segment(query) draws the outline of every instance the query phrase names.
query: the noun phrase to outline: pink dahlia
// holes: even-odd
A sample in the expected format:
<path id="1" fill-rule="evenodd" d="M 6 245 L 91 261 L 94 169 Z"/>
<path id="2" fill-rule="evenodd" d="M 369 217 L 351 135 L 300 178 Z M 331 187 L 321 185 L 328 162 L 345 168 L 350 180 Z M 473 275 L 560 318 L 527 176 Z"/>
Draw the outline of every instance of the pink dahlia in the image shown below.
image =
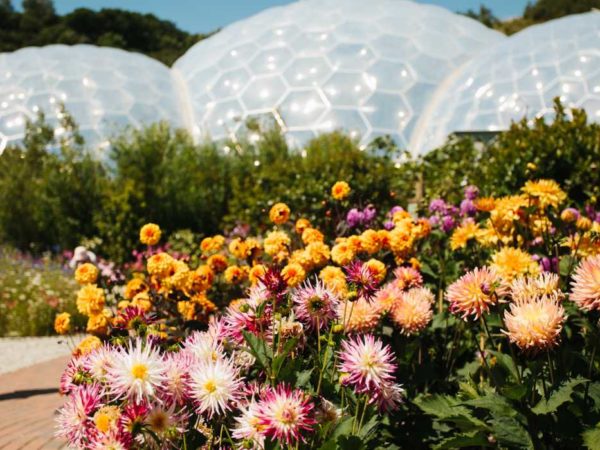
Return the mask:
<path id="1" fill-rule="evenodd" d="M 179 352 L 170 354 L 165 357 L 165 381 L 163 387 L 163 395 L 166 399 L 168 404 L 183 405 L 188 399 L 188 385 L 190 380 L 189 373 L 195 358 L 190 354 L 184 351 Z"/>
<path id="2" fill-rule="evenodd" d="M 68 362 L 67 366 L 61 375 L 60 382 L 60 394 L 67 395 L 74 391 L 77 387 L 87 382 L 92 378 L 88 368 L 88 363 L 87 356 L 74 357 Z"/>
<path id="3" fill-rule="evenodd" d="M 403 399 L 404 390 L 398 383 L 384 383 L 378 389 L 373 392 L 370 401 L 371 404 L 376 404 L 380 410 L 387 411 L 391 411 L 396 409 Z"/>
<path id="4" fill-rule="evenodd" d="M 393 305 L 391 311 L 391 318 L 395 325 L 399 328 L 401 333 L 405 335 L 412 335 L 417 333 L 427 327 L 433 316 L 432 304 L 434 300 L 434 295 L 428 288 L 414 288 L 403 293 Z"/>
<path id="5" fill-rule="evenodd" d="M 419 271 L 412 267 L 399 267 L 394 270 L 394 274 L 395 278 L 394 283 L 399 289 L 403 290 L 407 290 L 413 288 L 422 286 L 423 282 L 423 278 Z"/>
<path id="6" fill-rule="evenodd" d="M 489 312 L 491 306 L 497 304 L 500 296 L 504 295 L 505 289 L 501 284 L 502 280 L 493 269 L 486 267 L 481 268 L 477 268 L 467 273 L 449 286 L 446 293 L 446 298 L 450 304 L 450 311 L 454 314 L 460 315 L 462 319 L 467 320 L 469 315 L 477 319 L 484 313 Z"/>
<path id="7" fill-rule="evenodd" d="M 600 255 L 596 255 L 587 258 L 580 262 L 573 276 L 573 280 L 571 284 L 572 290 L 570 295 L 570 299 L 577 304 L 578 307 L 586 311 L 596 310 L 600 310 Z"/>
<path id="8" fill-rule="evenodd" d="M 297 318 L 306 325 L 308 329 L 322 329 L 327 327 L 329 322 L 337 318 L 337 308 L 339 304 L 339 300 L 333 292 L 326 288 L 322 281 L 318 280 L 315 282 L 307 282 L 301 287 L 293 291 L 292 296 L 295 306 L 294 310 Z"/>
<path id="9" fill-rule="evenodd" d="M 312 431 L 313 426 L 316 422 L 312 416 L 312 411 L 314 406 L 309 397 L 306 393 L 299 389 L 292 390 L 288 385 L 280 384 L 274 389 L 269 389 L 258 404 L 258 422 L 263 434 L 267 437 L 277 440 L 283 441 L 290 445 L 294 444 L 300 440 L 305 441 L 302 435 L 304 431 Z"/>
<path id="10" fill-rule="evenodd" d="M 396 367 L 393 361 L 394 357 L 391 348 L 371 335 L 358 336 L 342 341 L 342 346 L 339 355 L 340 361 L 337 369 L 342 373 L 342 383 L 347 386 L 352 386 L 357 393 L 367 393 L 378 390 L 380 386 L 394 382 L 394 374 Z"/>
<path id="11" fill-rule="evenodd" d="M 96 432 L 95 424 L 93 420 L 93 415 L 102 405 L 102 388 L 97 384 L 89 384 L 75 388 L 64 405 L 58 410 L 57 425 L 57 436 L 67 439 L 70 445 L 76 447 L 85 447 L 88 442 L 93 439 Z"/>

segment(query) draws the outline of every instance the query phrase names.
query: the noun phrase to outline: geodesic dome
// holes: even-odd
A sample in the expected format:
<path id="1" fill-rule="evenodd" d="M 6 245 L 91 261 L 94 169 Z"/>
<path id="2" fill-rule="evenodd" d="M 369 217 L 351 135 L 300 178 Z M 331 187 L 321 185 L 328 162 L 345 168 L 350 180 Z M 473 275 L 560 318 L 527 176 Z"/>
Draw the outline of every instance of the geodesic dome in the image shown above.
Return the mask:
<path id="1" fill-rule="evenodd" d="M 108 140 L 118 127 L 126 125 L 138 126 L 144 123 L 168 120 L 176 126 L 182 125 L 177 93 L 173 86 L 170 69 L 157 61 L 146 56 L 117 49 L 82 45 L 71 46 L 51 45 L 51 46 L 25 48 L 12 53 L 0 54 L 0 154 L 9 141 L 15 141 L 23 138 L 25 119 L 34 119 L 38 110 L 43 110 L 50 124 L 58 124 L 59 104 L 64 104 L 67 111 L 73 115 L 80 128 L 81 133 L 92 146 L 101 149 L 108 146 Z"/>
<path id="2" fill-rule="evenodd" d="M 235 136 L 249 116 L 270 117 L 279 123 L 293 143 L 300 145 L 320 132 L 342 128 L 366 144 L 379 135 L 389 134 L 403 147 L 408 146 L 416 124 L 433 94 L 446 76 L 479 51 L 501 41 L 505 37 L 473 20 L 438 7 L 399 0 L 306 0 L 280 7 L 273 8 L 226 27 L 215 35 L 198 43 L 176 62 L 173 69 L 180 84 L 187 92 L 188 122 L 196 137 L 207 136 L 217 139 Z"/>
<path id="3" fill-rule="evenodd" d="M 424 153 L 443 144 L 448 134 L 458 131 L 493 131 L 507 129 L 512 120 L 519 120 L 525 116 L 532 118 L 553 115 L 553 99 L 558 96 L 566 106 L 584 108 L 592 121 L 600 121 L 600 12 L 592 12 L 566 17 L 528 28 L 497 44 L 474 58 L 462 68 L 449 76 L 448 80 L 435 96 L 428 109 L 430 113 L 423 117 L 424 129 L 412 142 L 413 152 Z"/>

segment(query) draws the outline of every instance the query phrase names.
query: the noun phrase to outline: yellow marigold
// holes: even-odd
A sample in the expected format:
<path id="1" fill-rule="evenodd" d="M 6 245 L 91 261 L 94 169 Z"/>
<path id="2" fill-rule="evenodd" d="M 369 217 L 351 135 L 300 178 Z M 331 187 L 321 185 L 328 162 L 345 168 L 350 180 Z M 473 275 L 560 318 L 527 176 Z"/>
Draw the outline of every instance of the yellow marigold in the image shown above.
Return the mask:
<path id="1" fill-rule="evenodd" d="M 96 266 L 90 263 L 85 263 L 78 266 L 75 272 L 75 279 L 80 285 L 91 284 L 95 283 L 97 280 L 99 272 Z"/>
<path id="2" fill-rule="evenodd" d="M 431 231 L 431 225 L 428 219 L 424 218 L 419 218 L 416 222 L 412 228 L 412 234 L 415 239 L 421 239 L 429 235 Z"/>
<path id="3" fill-rule="evenodd" d="M 85 337 L 77 346 L 73 352 L 73 356 L 77 357 L 86 355 L 102 346 L 102 341 L 98 337 L 89 335 Z"/>
<path id="4" fill-rule="evenodd" d="M 295 225 L 295 229 L 296 233 L 302 235 L 305 229 L 310 228 L 311 224 L 309 220 L 305 218 L 301 218 L 296 221 Z"/>
<path id="5" fill-rule="evenodd" d="M 291 287 L 297 286 L 299 284 L 304 280 L 306 276 L 306 272 L 300 264 L 295 263 L 291 263 L 282 268 L 281 274 L 287 285 Z"/>
<path id="6" fill-rule="evenodd" d="M 207 259 L 207 266 L 211 268 L 214 273 L 221 273 L 226 269 L 228 265 L 227 260 L 225 256 L 220 254 L 214 254 Z"/>
<path id="7" fill-rule="evenodd" d="M 153 255 L 148 259 L 147 264 L 147 270 L 150 275 L 160 277 L 158 278 L 163 278 L 171 275 L 175 261 L 175 259 L 167 253 L 162 252 Z"/>
<path id="8" fill-rule="evenodd" d="M 344 266 L 350 263 L 355 257 L 355 253 L 354 251 L 346 240 L 343 240 L 335 245 L 331 250 L 331 257 L 333 261 L 340 266 Z"/>
<path id="9" fill-rule="evenodd" d="M 207 237 L 202 240 L 200 246 L 201 250 L 205 253 L 214 252 L 218 251 L 222 249 L 225 242 L 225 238 L 221 235 L 216 235 L 212 237 Z"/>
<path id="10" fill-rule="evenodd" d="M 528 198 L 524 195 L 515 195 L 500 198 L 496 200 L 494 209 L 491 211 L 490 218 L 493 225 L 497 232 L 503 234 L 510 234 L 514 225 L 514 222 L 519 221 L 521 217 L 519 213 L 522 208 L 526 208 L 529 204 Z"/>
<path id="11" fill-rule="evenodd" d="M 592 226 L 592 222 L 589 218 L 582 216 L 577 219 L 576 223 L 576 227 L 580 230 L 586 231 L 590 229 Z"/>
<path id="12" fill-rule="evenodd" d="M 249 279 L 252 284 L 257 284 L 260 280 L 266 273 L 267 267 L 262 264 L 256 264 L 250 269 L 249 274 Z"/>
<path id="13" fill-rule="evenodd" d="M 184 291 L 189 288 L 190 276 L 191 271 L 188 266 L 184 261 L 176 260 L 174 259 L 172 264 L 171 271 L 171 275 L 168 280 L 167 284 L 168 286 L 177 290 Z"/>
<path id="14" fill-rule="evenodd" d="M 382 250 L 383 249 L 389 249 L 390 243 L 390 234 L 388 230 L 382 229 L 381 230 L 377 230 L 378 237 L 381 243 Z"/>
<path id="15" fill-rule="evenodd" d="M 161 230 L 159 226 L 153 223 L 148 223 L 141 228 L 139 237 L 141 243 L 147 245 L 151 246 L 156 245 L 160 241 L 161 235 Z"/>
<path id="16" fill-rule="evenodd" d="M 539 265 L 530 254 L 518 248 L 505 247 L 492 255 L 492 262 L 490 266 L 500 277 L 507 281 L 511 281 L 516 277 L 523 275 L 537 275 L 540 271 Z"/>
<path id="17" fill-rule="evenodd" d="M 304 251 L 308 256 L 312 267 L 320 267 L 324 265 L 329 261 L 331 254 L 330 248 L 322 242 L 314 242 L 307 245 Z"/>
<path id="18" fill-rule="evenodd" d="M 380 251 L 382 247 L 382 244 L 380 235 L 377 231 L 372 229 L 368 229 L 363 232 L 360 236 L 361 242 L 361 248 L 369 254 L 374 254 Z"/>
<path id="19" fill-rule="evenodd" d="M 124 292 L 124 297 L 130 300 L 134 298 L 138 293 L 148 291 L 149 287 L 148 286 L 143 278 L 135 277 L 130 280 L 125 287 Z"/>
<path id="20" fill-rule="evenodd" d="M 538 298 L 529 302 L 521 303 L 512 303 L 509 310 L 505 311 L 504 321 L 507 331 L 503 330 L 510 340 L 523 351 L 530 353 L 536 353 L 552 348 L 558 344 L 563 324 L 566 318 L 564 308 L 556 299 Z"/>
<path id="21" fill-rule="evenodd" d="M 360 298 L 353 303 L 342 301 L 338 307 L 338 313 L 347 332 L 356 333 L 368 333 L 373 331 L 376 327 L 380 319 L 381 315 L 380 311 L 363 298 Z"/>
<path id="22" fill-rule="evenodd" d="M 189 277 L 189 288 L 191 291 L 198 292 L 205 291 L 211 288 L 215 276 L 212 268 L 208 265 L 200 265 L 196 270 L 192 271 Z"/>
<path id="23" fill-rule="evenodd" d="M 387 272 L 386 267 L 384 263 L 376 259 L 373 258 L 368 260 L 365 264 L 366 267 L 377 281 L 382 282 L 385 277 Z"/>
<path id="24" fill-rule="evenodd" d="M 556 208 L 567 198 L 566 194 L 554 180 L 549 180 L 544 179 L 536 181 L 527 181 L 521 190 L 526 194 L 533 198 L 535 202 L 541 209 L 545 209 L 550 206 Z"/>
<path id="25" fill-rule="evenodd" d="M 286 204 L 282 203 L 277 203 L 270 208 L 269 216 L 270 220 L 277 225 L 281 225 L 285 223 L 289 220 L 290 214 L 290 208 Z"/>
<path id="26" fill-rule="evenodd" d="M 260 242 L 255 238 L 247 238 L 245 242 L 247 249 L 247 253 L 248 257 L 250 257 L 254 259 L 258 258 L 261 254 L 262 252 L 262 248 Z"/>
<path id="27" fill-rule="evenodd" d="M 63 335 L 69 333 L 71 326 L 71 316 L 68 312 L 64 312 L 57 315 L 55 319 L 54 325 L 54 329 L 58 334 Z"/>
<path id="28" fill-rule="evenodd" d="M 413 219 L 411 215 L 408 211 L 402 209 L 402 210 L 397 211 L 393 214 L 392 218 L 392 222 L 396 225 L 397 225 L 404 222 L 412 222 Z"/>
<path id="29" fill-rule="evenodd" d="M 110 322 L 111 314 L 108 309 L 104 309 L 101 313 L 90 316 L 87 323 L 86 331 L 91 334 L 103 336 L 107 334 Z"/>
<path id="30" fill-rule="evenodd" d="M 238 284 L 242 282 L 246 277 L 246 272 L 240 267 L 236 265 L 233 265 L 228 267 L 225 271 L 224 275 L 227 282 L 231 284 Z"/>
<path id="31" fill-rule="evenodd" d="M 414 238 L 411 233 L 406 231 L 399 228 L 395 228 L 389 232 L 390 239 L 389 242 L 389 246 L 391 250 L 395 255 L 402 256 L 407 255 L 412 249 L 414 242 Z"/>
<path id="32" fill-rule="evenodd" d="M 477 210 L 484 212 L 491 212 L 495 207 L 495 199 L 492 197 L 480 197 L 480 198 L 475 199 L 474 204 Z"/>
<path id="33" fill-rule="evenodd" d="M 315 242 L 323 242 L 324 240 L 324 235 L 318 230 L 314 228 L 308 227 L 303 231 L 302 236 L 302 240 L 305 244 L 309 244 Z"/>
<path id="34" fill-rule="evenodd" d="M 414 288 L 403 293 L 392 307 L 390 316 L 395 325 L 400 329 L 401 334 L 410 336 L 416 334 L 424 329 L 431 322 L 433 315 L 432 304 L 434 300 L 434 295 L 428 288 Z"/>
<path id="35" fill-rule="evenodd" d="M 81 288 L 78 293 L 76 303 L 78 311 L 82 314 L 89 316 L 99 314 L 103 309 L 105 305 L 105 296 L 103 290 L 95 285 L 90 284 L 82 287 Z"/>
<path id="36" fill-rule="evenodd" d="M 304 249 L 300 249 L 294 251 L 291 255 L 288 261 L 288 264 L 294 263 L 299 264 L 306 270 L 310 270 L 312 267 L 312 262 L 308 253 Z"/>
<path id="37" fill-rule="evenodd" d="M 97 430 L 102 433 L 106 434 L 113 430 L 117 430 L 118 423 L 121 416 L 120 409 L 116 406 L 103 406 L 94 414 L 93 419 Z"/>
<path id="38" fill-rule="evenodd" d="M 461 225 L 454 230 L 452 235 L 450 239 L 450 246 L 453 251 L 464 248 L 466 247 L 469 241 L 477 239 L 480 232 L 479 225 L 472 220 L 465 220 Z"/>
<path id="39" fill-rule="evenodd" d="M 147 312 L 152 308 L 152 303 L 151 298 L 148 292 L 139 292 L 133 299 L 130 304 L 131 306 L 135 306 L 141 309 L 142 311 Z"/>
<path id="40" fill-rule="evenodd" d="M 319 278 L 324 282 L 328 289 L 340 296 L 345 296 L 347 292 L 347 287 L 346 278 L 344 272 L 339 267 L 331 266 L 326 266 L 321 270 L 319 274 Z"/>
<path id="41" fill-rule="evenodd" d="M 360 236 L 354 235 L 352 235 L 347 237 L 346 241 L 354 253 L 358 253 L 363 251 L 362 244 Z"/>
<path id="42" fill-rule="evenodd" d="M 346 198 L 351 193 L 351 189 L 347 182 L 343 181 L 338 181 L 332 186 L 331 190 L 331 194 L 334 199 L 338 200 L 342 200 Z"/>
<path id="43" fill-rule="evenodd" d="M 273 231 L 268 233 L 264 241 L 264 248 L 266 253 L 271 256 L 274 256 L 280 253 L 287 253 L 289 247 L 291 243 L 291 239 L 285 232 L 281 231 Z"/>
<path id="44" fill-rule="evenodd" d="M 246 243 L 240 238 L 234 238 L 230 243 L 228 247 L 231 254 L 235 257 L 239 259 L 246 259 L 249 255 L 249 249 Z"/>
<path id="45" fill-rule="evenodd" d="M 207 323 L 210 317 L 217 309 L 215 304 L 204 295 L 194 296 L 190 301 L 179 301 L 177 304 L 178 311 L 186 321 L 198 321 Z"/>

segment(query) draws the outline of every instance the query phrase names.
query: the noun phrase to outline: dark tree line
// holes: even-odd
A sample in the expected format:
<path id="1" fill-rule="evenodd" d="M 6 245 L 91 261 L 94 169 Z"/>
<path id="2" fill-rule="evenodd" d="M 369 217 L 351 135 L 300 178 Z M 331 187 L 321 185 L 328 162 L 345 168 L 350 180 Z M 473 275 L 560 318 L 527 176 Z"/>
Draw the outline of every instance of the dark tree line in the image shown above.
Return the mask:
<path id="1" fill-rule="evenodd" d="M 208 35 L 202 34 L 191 34 L 177 28 L 175 24 L 169 21 L 162 20 L 151 14 L 143 14 L 116 9 L 103 9 L 97 12 L 83 7 L 62 16 L 56 13 L 52 0 L 22 0 L 22 11 L 17 11 L 10 0 L 0 0 L 0 52 L 7 52 L 30 46 L 40 46 L 57 43 L 70 45 L 83 43 L 114 47 L 143 53 L 170 65 L 191 46 Z"/>

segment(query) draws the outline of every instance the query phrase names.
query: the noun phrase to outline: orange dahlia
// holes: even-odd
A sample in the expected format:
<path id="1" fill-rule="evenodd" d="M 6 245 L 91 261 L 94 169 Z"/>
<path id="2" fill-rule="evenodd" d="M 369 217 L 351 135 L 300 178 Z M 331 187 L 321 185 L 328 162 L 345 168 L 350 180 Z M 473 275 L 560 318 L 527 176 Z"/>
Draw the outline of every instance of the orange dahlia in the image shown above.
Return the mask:
<path id="1" fill-rule="evenodd" d="M 571 284 L 572 290 L 571 289 L 570 299 L 577 304 L 578 307 L 586 311 L 596 310 L 600 310 L 600 255 L 595 255 L 587 258 L 580 262 L 576 270 Z"/>
<path id="2" fill-rule="evenodd" d="M 477 319 L 484 313 L 489 312 L 490 307 L 498 303 L 499 298 L 505 294 L 505 289 L 503 285 L 502 280 L 495 270 L 487 267 L 477 268 L 467 273 L 449 286 L 446 293 L 446 298 L 450 304 L 450 311 L 461 316 L 466 321 L 469 315 Z"/>
<path id="3" fill-rule="evenodd" d="M 394 304 L 391 310 L 391 319 L 399 328 L 401 333 L 405 335 L 412 335 L 417 333 L 427 327 L 433 316 L 432 305 L 434 298 L 433 292 L 426 288 L 415 288 L 402 293 L 400 297 Z"/>

